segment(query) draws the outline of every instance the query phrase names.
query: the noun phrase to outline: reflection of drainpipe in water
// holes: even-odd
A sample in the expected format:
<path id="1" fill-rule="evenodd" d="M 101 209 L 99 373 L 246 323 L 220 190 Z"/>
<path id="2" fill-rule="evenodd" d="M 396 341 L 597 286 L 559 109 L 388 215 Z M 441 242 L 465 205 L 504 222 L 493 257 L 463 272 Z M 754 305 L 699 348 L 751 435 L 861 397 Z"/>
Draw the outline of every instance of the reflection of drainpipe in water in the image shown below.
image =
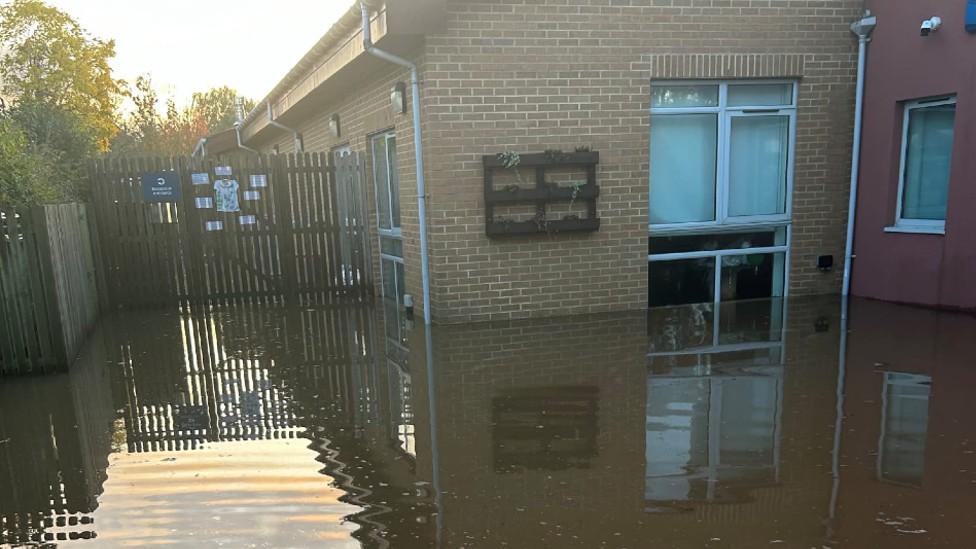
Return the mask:
<path id="1" fill-rule="evenodd" d="M 426 198 L 420 106 L 420 91 L 418 70 L 415 64 L 405 59 L 375 47 L 371 38 L 371 23 L 368 9 L 365 2 L 360 2 L 362 14 L 362 26 L 363 42 L 365 50 L 368 54 L 409 69 L 411 74 L 413 128 L 416 170 L 420 246 L 422 273 L 422 282 L 425 325 L 431 325 L 429 270 L 428 245 L 426 215 Z"/>
<path id="2" fill-rule="evenodd" d="M 292 133 L 294 138 L 294 148 L 296 153 L 304 153 L 304 148 L 303 137 L 300 132 L 281 123 L 275 120 L 273 113 L 273 108 L 270 99 L 267 103 L 267 115 L 270 126 L 271 125 L 278 128 Z"/>

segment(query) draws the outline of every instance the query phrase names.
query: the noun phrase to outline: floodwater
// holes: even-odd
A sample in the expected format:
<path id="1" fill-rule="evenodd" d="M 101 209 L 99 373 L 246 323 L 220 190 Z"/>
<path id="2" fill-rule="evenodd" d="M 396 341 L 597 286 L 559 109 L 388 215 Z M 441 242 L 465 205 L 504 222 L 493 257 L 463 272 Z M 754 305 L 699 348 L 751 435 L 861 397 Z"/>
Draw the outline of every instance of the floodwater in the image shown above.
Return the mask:
<path id="1" fill-rule="evenodd" d="M 844 321 L 837 300 L 811 299 L 668 308 L 642 313 L 441 327 L 427 333 L 387 305 L 291 310 L 243 308 L 193 314 L 129 313 L 105 319 L 69 374 L 38 379 L 0 379 L 0 545 L 47 547 L 153 547 L 634 548 L 881 548 L 972 547 L 976 529 L 976 317 L 854 300 Z"/>

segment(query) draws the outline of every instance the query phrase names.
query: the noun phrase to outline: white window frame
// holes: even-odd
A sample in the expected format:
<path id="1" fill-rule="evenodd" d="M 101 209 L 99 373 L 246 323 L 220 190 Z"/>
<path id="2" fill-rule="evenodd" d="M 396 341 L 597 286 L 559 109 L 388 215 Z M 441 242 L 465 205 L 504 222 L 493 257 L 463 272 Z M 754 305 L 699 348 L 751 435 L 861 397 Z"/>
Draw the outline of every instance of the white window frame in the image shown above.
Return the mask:
<path id="1" fill-rule="evenodd" d="M 374 182 L 378 232 L 382 235 L 397 238 L 402 238 L 402 232 L 400 227 L 395 227 L 393 221 L 393 209 L 392 191 L 389 181 L 389 176 L 392 172 L 392 167 L 389 162 L 389 153 L 385 159 L 387 170 L 387 182 L 383 183 L 390 205 L 390 229 L 380 228 L 380 211 L 379 202 L 380 182 L 376 180 L 376 174 L 375 165 L 376 161 L 373 144 L 380 139 L 386 139 L 387 151 L 389 151 L 389 141 L 396 138 L 396 132 L 391 130 L 375 134 L 369 138 L 370 154 L 373 163 L 372 168 L 372 175 Z"/>
<path id="2" fill-rule="evenodd" d="M 941 98 L 915 100 L 905 104 L 903 116 L 901 148 L 895 222 L 894 226 L 885 229 L 886 232 L 903 232 L 929 234 L 945 234 L 946 220 L 931 220 L 903 218 L 903 208 L 908 150 L 908 142 L 911 113 L 916 110 L 925 108 L 957 104 L 957 98 L 953 96 Z"/>
<path id="3" fill-rule="evenodd" d="M 744 226 L 755 224 L 789 224 L 792 217 L 792 205 L 795 159 L 798 94 L 799 86 L 797 80 L 785 79 L 769 80 L 708 80 L 656 81 L 651 85 L 688 86 L 710 85 L 719 87 L 719 106 L 709 107 L 650 107 L 651 117 L 686 114 L 716 114 L 718 119 L 715 195 L 715 221 L 658 224 L 648 223 L 649 233 L 659 234 L 711 228 L 714 233 L 724 230 L 739 230 Z M 786 181 L 785 212 L 781 214 L 729 217 L 728 212 L 731 118 L 763 115 L 787 116 L 790 123 Z M 766 85 L 770 84 L 790 84 L 792 88 L 791 104 L 783 106 L 727 106 L 728 86 L 753 85 Z"/>
<path id="4" fill-rule="evenodd" d="M 899 385 L 904 386 L 916 387 L 921 384 L 929 386 L 929 393 L 924 397 L 918 396 L 902 397 L 911 399 L 926 400 L 931 406 L 931 386 L 932 380 L 930 376 L 917 374 L 890 371 L 884 373 L 882 396 L 882 411 L 881 424 L 876 462 L 876 476 L 881 481 L 901 486 L 918 487 L 918 485 L 891 479 L 885 476 L 884 471 L 885 442 L 888 435 L 888 423 L 889 393 L 890 387 Z M 927 425 L 930 418 L 927 414 Z M 924 465 L 922 473 L 924 477 Z"/>
<path id="5" fill-rule="evenodd" d="M 393 227 L 393 210 L 392 189 L 390 184 L 392 169 L 389 160 L 389 148 L 390 140 L 396 138 L 396 131 L 390 130 L 371 135 L 369 139 L 370 154 L 372 161 L 372 175 L 374 182 L 375 197 L 377 217 L 377 242 L 380 255 L 380 274 L 381 286 L 384 298 L 391 298 L 395 300 L 399 307 L 400 281 L 395 278 L 393 282 L 397 292 L 397 296 L 387 296 L 385 292 L 386 284 L 386 276 L 383 261 L 390 261 L 394 263 L 394 274 L 396 269 L 396 264 L 403 265 L 405 270 L 404 257 L 383 253 L 383 238 L 400 241 L 402 250 L 403 241 L 401 227 Z M 380 205 L 378 196 L 381 191 L 381 183 L 376 180 L 376 163 L 374 143 L 380 139 L 385 139 L 387 154 L 383 160 L 386 164 L 387 172 L 387 180 L 382 186 L 386 192 L 390 206 L 390 223 L 391 229 L 385 229 L 380 226 Z"/>
<path id="6" fill-rule="evenodd" d="M 765 229 L 773 231 L 779 229 L 785 229 L 785 244 L 776 246 L 748 248 L 743 248 L 655 254 L 648 254 L 648 262 L 664 262 L 688 259 L 697 259 L 714 258 L 714 304 L 721 304 L 722 258 L 731 256 L 784 254 L 784 269 L 781 296 L 773 295 L 772 299 L 789 297 L 791 259 L 792 225 L 780 223 L 771 224 L 767 223 L 758 225 L 745 225 L 737 224 L 732 227 L 726 227 L 726 232 L 744 232 Z M 719 231 L 705 231 L 697 230 L 692 233 L 712 234 Z M 668 233 L 663 234 L 655 233 L 651 237 L 668 236 Z"/>

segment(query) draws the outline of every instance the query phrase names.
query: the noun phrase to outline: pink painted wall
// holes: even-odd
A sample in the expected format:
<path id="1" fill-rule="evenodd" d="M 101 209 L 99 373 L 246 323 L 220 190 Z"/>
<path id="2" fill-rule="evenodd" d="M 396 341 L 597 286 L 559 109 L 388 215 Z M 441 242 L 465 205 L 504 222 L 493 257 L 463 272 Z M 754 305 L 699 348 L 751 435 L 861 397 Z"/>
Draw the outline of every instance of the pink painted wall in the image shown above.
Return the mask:
<path id="1" fill-rule="evenodd" d="M 869 44 L 862 157 L 855 238 L 855 260 L 853 265 L 853 293 L 860 296 L 893 301 L 954 308 L 976 309 L 976 35 L 967 33 L 964 28 L 966 0 L 867 0 L 866 4 L 878 18 L 878 25 Z M 904 101 L 953 93 L 957 95 L 955 135 L 945 235 L 885 233 L 884 228 L 895 224 Z M 927 37 L 920 37 L 919 29 L 922 21 L 936 15 L 943 18 L 943 28 Z"/>

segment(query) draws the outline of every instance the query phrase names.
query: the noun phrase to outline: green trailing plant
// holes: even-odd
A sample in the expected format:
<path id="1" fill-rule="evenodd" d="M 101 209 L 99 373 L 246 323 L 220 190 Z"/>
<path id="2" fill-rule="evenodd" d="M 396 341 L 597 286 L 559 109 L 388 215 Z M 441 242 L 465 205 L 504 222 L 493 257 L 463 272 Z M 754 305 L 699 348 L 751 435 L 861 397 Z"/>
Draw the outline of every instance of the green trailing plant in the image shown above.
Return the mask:
<path id="1" fill-rule="evenodd" d="M 584 153 L 591 152 L 591 150 L 590 146 L 584 146 L 578 146 L 575 148 L 575 152 L 580 153 Z"/>
<path id="2" fill-rule="evenodd" d="M 571 193 L 571 197 L 569 205 L 569 208 L 571 211 L 575 203 L 583 186 L 583 183 L 575 182 L 571 187 L 572 191 Z"/>
<path id="3" fill-rule="evenodd" d="M 498 154 L 497 158 L 503 165 L 507 169 L 513 170 L 520 185 L 524 183 L 519 168 L 521 161 L 520 155 L 516 152 L 512 151 L 507 151 L 502 153 Z M 518 186 L 515 186 L 516 190 L 518 190 Z"/>

